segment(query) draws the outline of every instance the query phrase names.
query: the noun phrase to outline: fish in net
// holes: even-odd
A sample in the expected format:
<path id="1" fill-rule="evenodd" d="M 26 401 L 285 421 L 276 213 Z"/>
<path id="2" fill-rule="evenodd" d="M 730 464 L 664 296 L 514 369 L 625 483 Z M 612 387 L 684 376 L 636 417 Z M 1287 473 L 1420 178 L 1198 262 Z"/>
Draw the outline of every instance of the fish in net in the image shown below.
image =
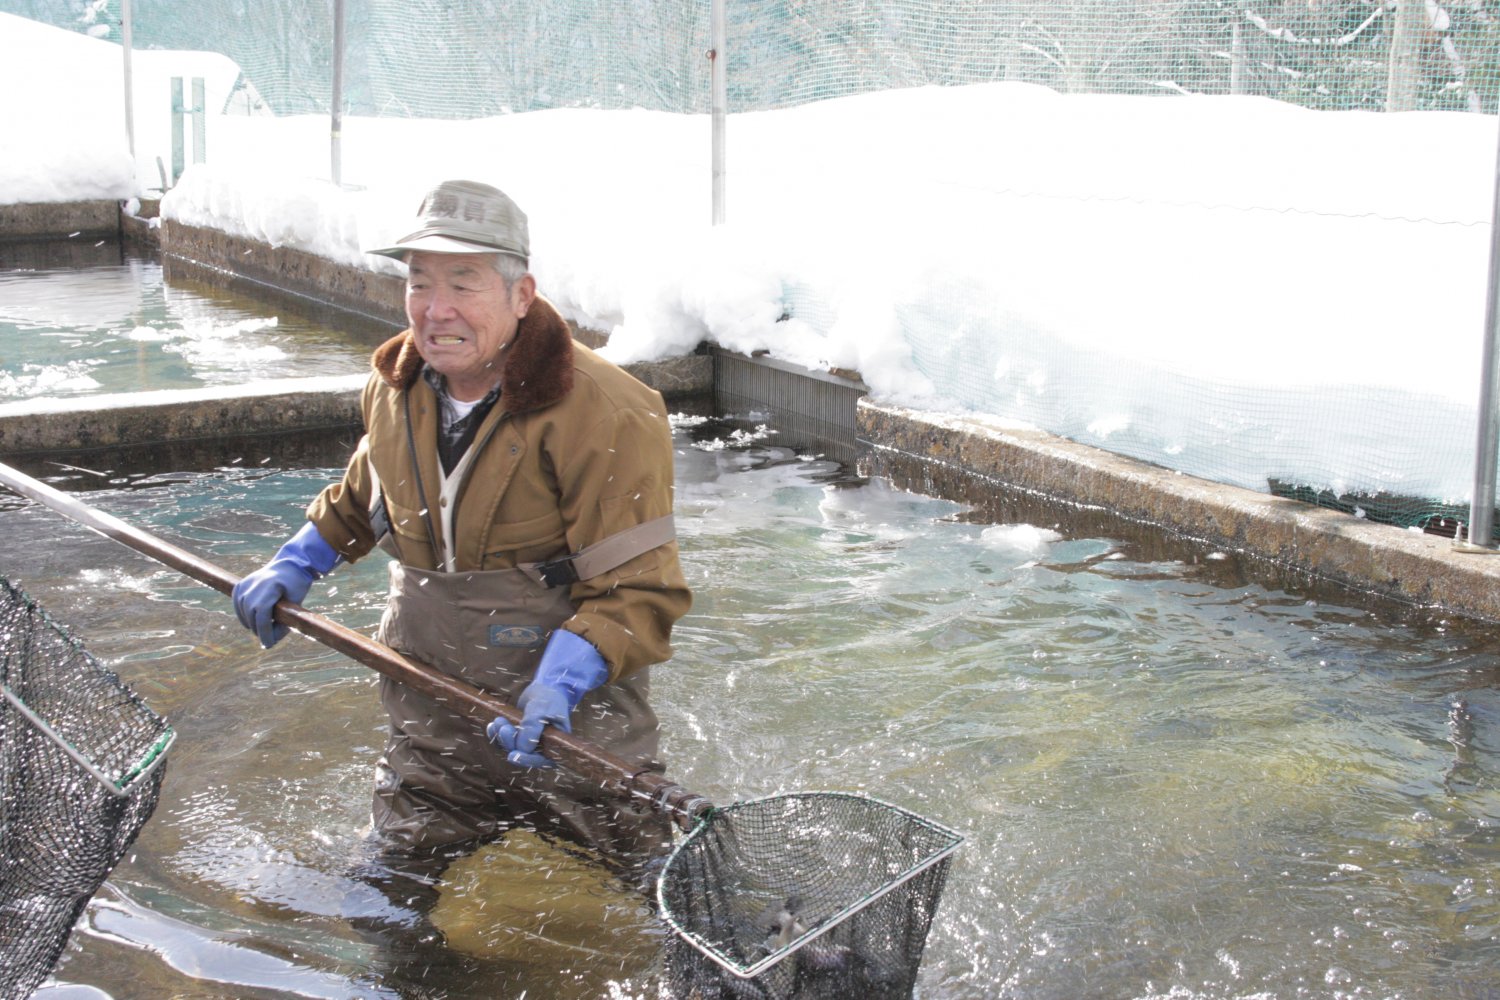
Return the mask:
<path id="1" fill-rule="evenodd" d="M 0 955 L 0 997 L 27 997 L 49 976 L 85 906 L 130 846 L 156 806 L 173 729 L 36 603 L 6 580 L 0 579 Z"/>
<path id="2" fill-rule="evenodd" d="M 658 910 L 675 933 L 668 943 L 665 966 L 668 991 L 676 1000 L 770 1000 L 858 997 L 862 1000 L 897 1000 L 911 997 L 926 938 L 961 835 L 909 811 L 859 794 L 807 792 L 760 799 L 713 810 L 672 852 L 658 880 Z"/>

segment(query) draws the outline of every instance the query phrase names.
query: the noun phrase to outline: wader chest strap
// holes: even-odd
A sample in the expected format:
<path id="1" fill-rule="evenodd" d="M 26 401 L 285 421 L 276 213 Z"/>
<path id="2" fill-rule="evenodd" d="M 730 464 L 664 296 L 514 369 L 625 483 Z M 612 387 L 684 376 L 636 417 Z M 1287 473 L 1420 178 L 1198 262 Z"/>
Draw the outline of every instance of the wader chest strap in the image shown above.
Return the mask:
<path id="1" fill-rule="evenodd" d="M 605 573 L 644 553 L 676 539 L 673 514 L 667 515 L 638 524 L 609 536 L 575 553 L 545 562 L 520 564 L 518 568 L 538 579 L 549 588 L 567 585 Z"/>

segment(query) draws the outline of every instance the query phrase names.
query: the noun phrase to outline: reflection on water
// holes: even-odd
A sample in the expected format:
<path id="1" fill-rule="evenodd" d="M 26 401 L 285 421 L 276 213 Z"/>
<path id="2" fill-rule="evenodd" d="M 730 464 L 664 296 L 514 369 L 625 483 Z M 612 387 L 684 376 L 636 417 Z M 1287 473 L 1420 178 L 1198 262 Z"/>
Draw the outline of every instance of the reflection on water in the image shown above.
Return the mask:
<path id="1" fill-rule="evenodd" d="M 1500 947 L 1500 670 L 1493 630 L 1246 575 L 1235 558 L 1015 500 L 989 525 L 958 504 L 895 489 L 886 478 L 861 483 L 787 450 L 701 448 L 679 430 L 677 495 L 683 556 L 697 602 L 676 633 L 677 658 L 653 676 L 670 776 L 721 803 L 800 789 L 863 790 L 953 826 L 969 838 L 953 867 L 918 984 L 922 998 L 1479 997 L 1493 988 Z M 75 936 L 58 977 L 118 996 L 654 996 L 658 931 L 631 897 L 576 860 L 520 838 L 487 849 L 450 869 L 435 917 L 449 944 L 424 955 L 383 955 L 347 927 L 348 862 L 366 822 L 370 766 L 384 739 L 372 674 L 297 635 L 264 653 L 235 622 L 226 599 L 46 511 L 10 503 L 0 514 L 8 543 L 2 566 L 178 727 L 161 806 Z M 95 487 L 88 500 L 240 572 L 257 566 L 296 525 L 304 502 L 336 470 L 286 470 L 252 455 L 208 472 L 56 480 Z M 319 583 L 309 603 L 345 624 L 368 631 L 378 619 L 386 576 L 374 558 Z"/>
<path id="2" fill-rule="evenodd" d="M 63 266 L 24 266 L 0 260 L 0 402 L 46 396 L 67 398 L 91 394 L 238 384 L 262 379 L 359 373 L 367 369 L 369 335 L 348 335 L 284 310 L 270 312 L 264 304 L 185 282 L 165 283 L 160 263 L 140 257 L 118 254 L 114 263 L 95 262 L 86 269 Z"/>

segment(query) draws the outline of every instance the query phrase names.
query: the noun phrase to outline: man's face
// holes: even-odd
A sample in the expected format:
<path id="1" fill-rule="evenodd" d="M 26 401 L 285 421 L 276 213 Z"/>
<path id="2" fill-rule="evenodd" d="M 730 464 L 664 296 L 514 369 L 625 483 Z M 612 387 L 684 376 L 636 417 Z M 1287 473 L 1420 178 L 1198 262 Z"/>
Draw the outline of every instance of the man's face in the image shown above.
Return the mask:
<path id="1" fill-rule="evenodd" d="M 487 254 L 452 254 L 417 251 L 408 255 L 407 313 L 419 353 L 430 366 L 446 377 L 448 389 L 457 400 L 474 400 L 480 398 L 500 380 L 504 350 L 508 347 L 535 296 L 535 283 L 529 274 L 516 281 L 508 292 L 503 278 L 494 268 Z"/>

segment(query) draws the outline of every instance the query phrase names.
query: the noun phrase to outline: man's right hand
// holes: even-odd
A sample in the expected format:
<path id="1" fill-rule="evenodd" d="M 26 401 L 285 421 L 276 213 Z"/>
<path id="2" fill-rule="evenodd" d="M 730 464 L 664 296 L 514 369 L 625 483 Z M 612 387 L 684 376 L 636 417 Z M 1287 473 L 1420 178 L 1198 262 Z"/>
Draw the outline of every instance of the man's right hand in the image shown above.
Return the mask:
<path id="1" fill-rule="evenodd" d="M 324 540 L 311 522 L 307 522 L 291 540 L 284 544 L 269 563 L 241 579 L 233 588 L 233 601 L 237 616 L 242 625 L 256 633 L 263 647 L 269 649 L 288 633 L 287 627 L 273 620 L 274 607 L 282 598 L 301 605 L 314 581 L 331 570 L 339 560 L 337 553 Z"/>

